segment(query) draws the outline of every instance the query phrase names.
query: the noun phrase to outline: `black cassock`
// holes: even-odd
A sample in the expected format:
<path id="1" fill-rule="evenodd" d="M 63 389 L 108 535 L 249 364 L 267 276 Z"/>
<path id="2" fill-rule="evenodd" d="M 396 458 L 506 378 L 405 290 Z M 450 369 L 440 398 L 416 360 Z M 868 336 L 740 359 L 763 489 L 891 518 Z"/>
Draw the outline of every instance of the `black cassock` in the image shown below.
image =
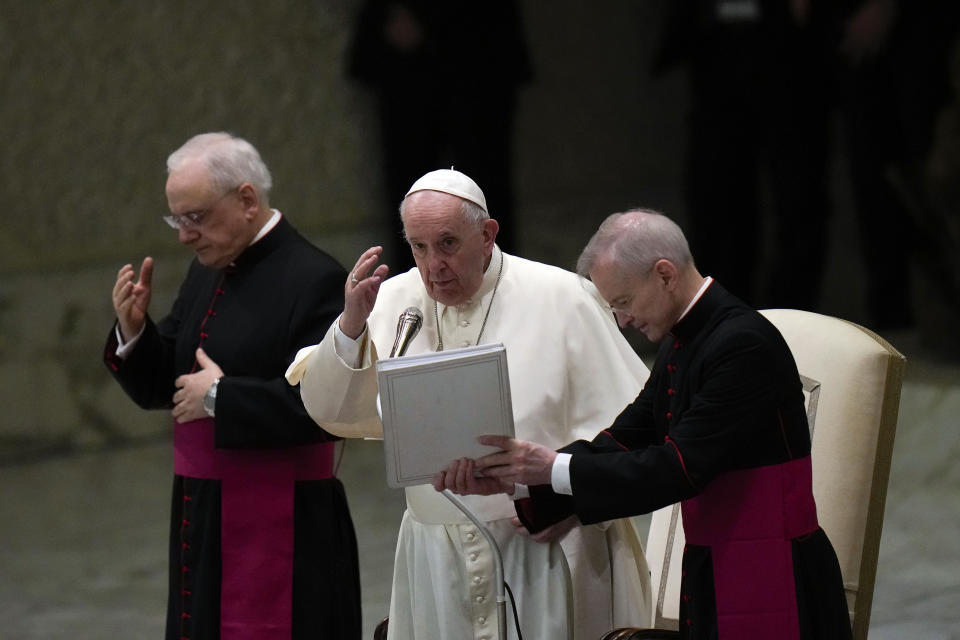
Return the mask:
<path id="1" fill-rule="evenodd" d="M 177 376 L 196 370 L 195 353 L 198 346 L 225 372 L 218 386 L 214 420 L 207 422 L 212 445 L 205 455 L 240 456 L 241 466 L 233 465 L 235 475 L 255 490 L 258 459 L 320 450 L 326 455 L 336 438 L 320 429 L 304 410 L 298 389 L 288 385 L 283 374 L 299 348 L 318 343 L 342 309 L 346 271 L 334 259 L 305 240 L 285 219 L 249 248 L 229 267 L 217 271 L 193 261 L 169 315 L 155 325 L 149 318 L 139 342 L 125 360 L 117 359 L 115 332 L 111 329 L 105 351 L 105 363 L 130 397 L 143 408 L 171 408 Z M 359 638 L 361 633 L 360 590 L 356 539 L 342 484 L 334 477 L 315 478 L 317 469 L 306 469 L 308 480 L 292 479 L 292 557 L 288 557 L 292 594 L 277 605 L 287 610 L 286 632 L 224 631 L 224 637 L 277 637 L 290 633 L 293 638 Z M 170 536 L 170 587 L 166 639 L 208 640 L 221 637 L 221 591 L 228 589 L 222 546 L 235 539 L 230 516 L 221 516 L 227 490 L 221 480 L 204 474 L 181 474 L 179 434 L 189 437 L 202 433 L 202 426 L 175 425 L 175 469 Z M 257 593 L 264 589 L 254 571 L 237 584 L 253 611 L 263 599 L 276 598 L 276 593 Z M 250 526 L 257 527 L 256 501 L 234 507 Z M 253 628 L 271 629 L 272 620 L 252 620 Z M 240 548 L 237 558 L 262 551 Z M 265 561 L 263 575 L 277 569 Z"/>
<path id="2" fill-rule="evenodd" d="M 762 638 L 845 639 L 851 636 L 839 564 L 831 544 L 817 522 L 811 484 L 810 457 L 811 443 L 801 384 L 794 359 L 778 330 L 763 317 L 714 282 L 663 341 L 648 382 L 635 401 L 591 442 L 578 441 L 560 450 L 570 454 L 571 496 L 554 494 L 549 485 L 531 487 L 531 500 L 517 500 L 518 516 L 534 532 L 574 512 L 586 524 L 646 513 L 677 502 L 682 504 L 686 539 L 681 582 L 680 637 L 692 639 L 730 638 L 753 640 Z"/>

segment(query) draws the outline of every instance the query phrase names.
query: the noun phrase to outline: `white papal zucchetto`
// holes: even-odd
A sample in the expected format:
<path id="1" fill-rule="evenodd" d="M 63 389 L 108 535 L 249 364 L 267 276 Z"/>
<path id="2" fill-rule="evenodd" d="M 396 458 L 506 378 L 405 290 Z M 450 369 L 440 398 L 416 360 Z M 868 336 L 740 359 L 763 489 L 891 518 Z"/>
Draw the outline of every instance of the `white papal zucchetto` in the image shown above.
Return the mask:
<path id="1" fill-rule="evenodd" d="M 440 169 L 425 174 L 412 185 L 405 197 L 418 191 L 431 190 L 451 194 L 475 203 L 488 213 L 485 197 L 479 186 L 470 178 L 464 174 L 454 169 Z"/>

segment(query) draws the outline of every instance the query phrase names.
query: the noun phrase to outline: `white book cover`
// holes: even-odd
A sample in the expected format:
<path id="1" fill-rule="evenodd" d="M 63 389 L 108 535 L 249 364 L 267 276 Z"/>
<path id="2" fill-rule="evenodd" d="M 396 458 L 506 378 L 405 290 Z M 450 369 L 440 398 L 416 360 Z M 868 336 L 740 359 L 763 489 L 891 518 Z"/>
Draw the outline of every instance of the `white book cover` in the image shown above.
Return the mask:
<path id="1" fill-rule="evenodd" d="M 383 427 L 387 484 L 393 488 L 430 483 L 434 475 L 454 460 L 461 457 L 476 458 L 494 452 L 495 448 L 479 444 L 476 437 L 487 434 L 514 436 L 513 416 L 505 347 L 501 343 L 475 346 L 404 357 L 377 360 L 379 406 Z"/>

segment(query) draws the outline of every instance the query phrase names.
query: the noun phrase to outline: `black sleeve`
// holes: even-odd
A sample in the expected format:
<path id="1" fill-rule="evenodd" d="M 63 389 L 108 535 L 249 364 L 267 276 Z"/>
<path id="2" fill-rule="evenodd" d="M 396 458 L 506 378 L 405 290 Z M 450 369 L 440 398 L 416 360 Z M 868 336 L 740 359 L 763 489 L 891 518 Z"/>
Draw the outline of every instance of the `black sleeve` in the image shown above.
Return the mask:
<path id="1" fill-rule="evenodd" d="M 298 388 L 288 384 L 284 376 L 285 370 L 300 348 L 320 342 L 331 324 L 341 313 L 343 306 L 343 285 L 346 279 L 346 270 L 331 260 L 323 269 L 314 269 L 313 278 L 302 273 L 282 279 L 277 286 L 297 286 L 299 290 L 286 324 L 285 348 L 275 365 L 270 366 L 266 377 L 224 375 L 218 386 L 216 404 L 216 446 L 222 448 L 245 449 L 279 448 L 339 439 L 323 431 L 307 413 L 303 405 Z M 278 309 L 270 312 L 284 313 Z"/>
<path id="2" fill-rule="evenodd" d="M 649 378 L 635 400 L 624 408 L 611 425 L 593 441 L 599 448 L 611 444 L 601 437 L 604 433 L 622 448 L 634 449 L 651 445 L 657 441 L 656 425 L 653 414 L 653 397 L 659 384 L 660 370 L 656 365 Z"/>
<path id="3" fill-rule="evenodd" d="M 174 383 L 176 366 L 176 341 L 189 289 L 189 276 L 181 285 L 170 313 L 156 324 L 147 316 L 144 330 L 132 351 L 123 359 L 117 357 L 116 320 L 108 333 L 103 356 L 105 365 L 127 394 L 139 407 L 146 409 L 173 408 L 172 397 L 176 390 Z"/>
<path id="4" fill-rule="evenodd" d="M 132 352 L 124 359 L 116 355 L 118 344 L 116 337 L 116 322 L 111 328 L 107 337 L 103 357 L 105 365 L 127 395 L 140 407 L 145 409 L 172 408 L 172 397 L 175 391 L 173 383 L 174 343 L 165 339 L 158 332 L 156 326 L 148 316 L 143 333 Z"/>
<path id="5" fill-rule="evenodd" d="M 777 384 L 785 378 L 771 357 L 771 350 L 754 333 L 746 332 L 724 337 L 704 361 L 697 390 L 677 423 L 672 425 L 662 442 L 631 450 L 583 445 L 573 452 L 570 469 L 576 511 L 582 522 L 589 523 L 646 513 L 694 496 L 720 472 L 753 464 L 758 456 L 782 443 L 779 433 L 771 433 L 769 416 L 776 414 Z"/>
<path id="6" fill-rule="evenodd" d="M 609 452 L 618 452 L 652 444 L 655 434 L 651 395 L 656 387 L 656 374 L 652 374 L 644 388 L 633 402 L 620 413 L 611 426 L 600 433 L 590 442 L 578 441 L 561 448 L 560 452 L 581 456 Z M 573 514 L 576 508 L 574 497 L 555 493 L 550 485 L 530 486 L 530 498 L 515 501 L 515 506 L 519 519 L 531 533 L 535 533 Z"/>

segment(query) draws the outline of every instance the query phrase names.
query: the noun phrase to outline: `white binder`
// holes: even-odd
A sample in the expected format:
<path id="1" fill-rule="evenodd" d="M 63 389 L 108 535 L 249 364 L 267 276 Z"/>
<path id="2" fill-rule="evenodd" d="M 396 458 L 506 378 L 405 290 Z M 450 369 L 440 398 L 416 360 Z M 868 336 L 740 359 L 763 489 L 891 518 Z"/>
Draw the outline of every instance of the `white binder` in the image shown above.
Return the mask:
<path id="1" fill-rule="evenodd" d="M 377 361 L 380 409 L 383 428 L 387 484 L 393 488 L 430 483 L 435 474 L 458 457 L 478 458 L 498 449 L 477 443 L 477 437 L 485 434 L 515 436 L 506 354 L 503 344 L 485 344 L 475 346 Z"/>

